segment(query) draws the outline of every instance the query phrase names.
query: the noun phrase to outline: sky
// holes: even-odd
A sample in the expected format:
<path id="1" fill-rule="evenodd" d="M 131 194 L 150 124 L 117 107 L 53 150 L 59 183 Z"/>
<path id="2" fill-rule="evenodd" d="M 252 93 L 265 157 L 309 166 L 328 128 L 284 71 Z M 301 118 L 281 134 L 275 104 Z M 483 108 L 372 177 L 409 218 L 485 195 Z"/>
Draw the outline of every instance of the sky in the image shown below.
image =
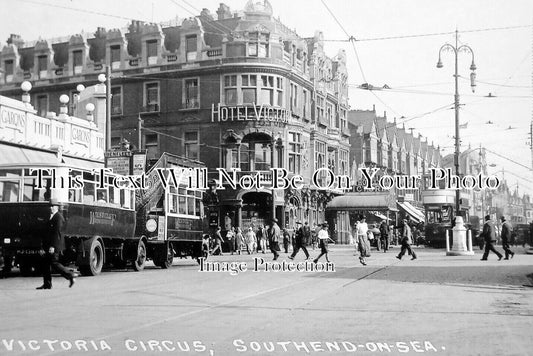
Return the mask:
<path id="1" fill-rule="evenodd" d="M 455 30 L 459 30 L 459 45 L 469 45 L 474 52 L 477 80 L 475 94 L 470 90 L 470 76 L 471 53 L 460 52 L 458 66 L 460 102 L 460 123 L 467 126 L 460 131 L 461 149 L 481 146 L 486 147 L 490 173 L 505 178 L 510 186 L 522 193 L 533 193 L 532 155 L 528 145 L 530 124 L 533 118 L 532 72 L 533 24 L 533 0 L 441 0 L 437 1 L 417 0 L 271 0 L 274 16 L 303 37 L 312 37 L 317 30 L 324 34 L 326 53 L 332 58 L 342 48 L 347 53 L 351 109 L 370 110 L 375 106 L 378 115 L 386 114 L 391 122 L 395 116 L 398 123 L 440 146 L 444 155 L 454 151 L 455 119 L 453 107 L 454 97 L 454 54 L 449 52 L 442 52 L 443 68 L 436 68 L 440 48 L 446 43 L 455 44 Z M 157 0 L 90 0 L 0 0 L 3 15 L 0 24 L 0 40 L 3 46 L 11 33 L 19 34 L 27 41 L 67 36 L 82 32 L 93 33 L 97 27 L 125 28 L 131 19 L 160 22 L 197 16 L 204 7 L 215 15 L 221 1 L 235 11 L 243 10 L 247 0 Z M 370 91 L 357 88 L 364 82 L 379 88 L 386 84 L 390 89 Z"/>

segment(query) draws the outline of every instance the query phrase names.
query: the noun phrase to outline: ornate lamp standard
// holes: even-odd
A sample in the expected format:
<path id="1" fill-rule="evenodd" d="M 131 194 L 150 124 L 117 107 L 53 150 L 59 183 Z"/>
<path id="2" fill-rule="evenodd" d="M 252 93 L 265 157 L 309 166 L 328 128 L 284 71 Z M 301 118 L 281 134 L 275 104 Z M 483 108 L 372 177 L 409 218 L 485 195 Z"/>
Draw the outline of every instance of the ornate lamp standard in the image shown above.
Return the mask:
<path id="1" fill-rule="evenodd" d="M 455 174 L 460 177 L 459 160 L 460 151 L 459 124 L 459 97 L 458 80 L 459 76 L 458 71 L 458 56 L 461 51 L 463 52 L 470 53 L 472 57 L 472 62 L 470 67 L 471 73 L 470 75 L 472 92 L 475 91 L 476 66 L 474 62 L 474 51 L 467 45 L 458 45 L 458 31 L 456 28 L 455 41 L 455 46 L 451 44 L 447 43 L 442 46 L 439 51 L 439 60 L 438 58 L 437 68 L 442 68 L 441 55 L 443 51 L 452 51 L 455 55 L 455 72 L 454 76 L 455 80 L 455 93 L 454 97 L 455 119 L 455 152 L 454 156 Z M 460 207 L 460 190 L 456 189 L 455 216 L 459 215 Z"/>

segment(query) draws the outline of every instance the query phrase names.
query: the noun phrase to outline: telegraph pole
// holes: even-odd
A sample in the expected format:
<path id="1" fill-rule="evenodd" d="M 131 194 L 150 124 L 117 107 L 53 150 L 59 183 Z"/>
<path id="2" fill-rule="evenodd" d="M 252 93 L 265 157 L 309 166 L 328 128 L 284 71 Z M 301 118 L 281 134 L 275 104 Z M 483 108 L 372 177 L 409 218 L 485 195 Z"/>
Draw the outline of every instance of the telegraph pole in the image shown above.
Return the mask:
<path id="1" fill-rule="evenodd" d="M 106 150 L 111 150 L 111 67 L 109 64 L 106 68 Z"/>

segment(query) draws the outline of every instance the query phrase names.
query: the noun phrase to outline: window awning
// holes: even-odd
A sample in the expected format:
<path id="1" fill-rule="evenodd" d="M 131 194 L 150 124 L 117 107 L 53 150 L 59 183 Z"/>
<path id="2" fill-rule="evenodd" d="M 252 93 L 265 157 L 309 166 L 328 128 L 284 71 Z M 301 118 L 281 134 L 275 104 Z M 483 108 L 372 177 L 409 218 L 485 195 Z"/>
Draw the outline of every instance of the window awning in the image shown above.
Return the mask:
<path id="1" fill-rule="evenodd" d="M 88 160 L 65 156 L 62 156 L 61 162 L 58 158 L 57 153 L 50 151 L 44 151 L 30 148 L 1 144 L 0 145 L 0 167 L 27 167 L 32 166 L 36 167 L 47 166 L 61 166 L 64 164 L 75 168 L 94 169 L 104 168 L 104 162 Z"/>
<path id="2" fill-rule="evenodd" d="M 377 217 L 382 220 L 391 220 L 391 219 L 384 215 L 376 211 L 370 211 L 370 215 L 371 214 Z"/>
<path id="3" fill-rule="evenodd" d="M 59 161 L 56 154 L 52 152 L 43 151 L 15 146 L 0 144 L 0 166 L 8 167 L 17 166 L 24 166 L 33 165 L 37 166 L 48 165 L 58 165 Z"/>
<path id="4" fill-rule="evenodd" d="M 326 207 L 327 210 L 353 211 L 364 210 L 396 211 L 397 210 L 394 204 L 394 197 L 388 194 L 362 194 L 354 193 L 336 197 L 329 202 Z"/>
<path id="5" fill-rule="evenodd" d="M 104 168 L 104 163 L 101 161 L 94 161 L 76 158 L 66 156 L 62 156 L 62 161 L 69 166 L 74 168 L 93 169 L 97 169 Z"/>
<path id="6" fill-rule="evenodd" d="M 417 223 L 425 221 L 424 217 L 424 213 L 422 212 L 417 208 L 412 205 L 408 202 L 397 202 L 398 206 L 410 216 Z"/>

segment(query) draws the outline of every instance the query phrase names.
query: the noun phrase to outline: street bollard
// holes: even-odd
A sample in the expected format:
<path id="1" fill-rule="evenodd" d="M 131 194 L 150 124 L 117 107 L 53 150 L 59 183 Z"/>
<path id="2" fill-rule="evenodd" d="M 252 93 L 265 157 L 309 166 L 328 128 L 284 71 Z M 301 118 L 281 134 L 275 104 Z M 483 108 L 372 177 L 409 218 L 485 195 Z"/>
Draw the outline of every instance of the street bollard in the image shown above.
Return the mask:
<path id="1" fill-rule="evenodd" d="M 447 228 L 445 232 L 446 247 L 446 251 L 447 253 L 450 252 L 450 248 L 449 235 L 449 231 Z"/>
<path id="2" fill-rule="evenodd" d="M 467 233 L 467 245 L 468 251 L 473 253 L 472 239 L 472 235 L 471 230 L 468 230 Z"/>
<path id="3" fill-rule="evenodd" d="M 468 244 L 467 233 L 468 231 L 464 224 L 463 216 L 456 216 L 455 221 L 455 225 L 452 230 L 453 234 L 453 244 L 450 249 L 449 243 L 448 244 L 447 248 L 449 248 L 447 252 L 447 256 L 458 256 L 473 255 L 473 252 Z"/>

